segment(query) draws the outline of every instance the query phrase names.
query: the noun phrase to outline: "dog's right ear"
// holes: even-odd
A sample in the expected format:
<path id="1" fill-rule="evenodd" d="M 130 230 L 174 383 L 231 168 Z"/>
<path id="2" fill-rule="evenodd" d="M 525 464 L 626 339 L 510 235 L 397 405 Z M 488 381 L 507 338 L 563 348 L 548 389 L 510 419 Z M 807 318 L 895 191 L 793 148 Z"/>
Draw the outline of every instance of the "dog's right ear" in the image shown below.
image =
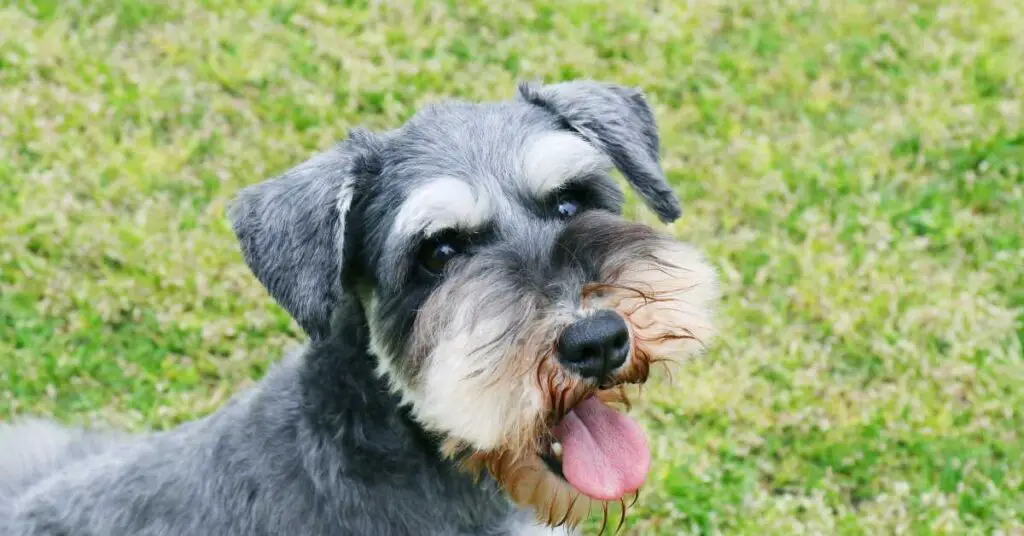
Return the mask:
<path id="1" fill-rule="evenodd" d="M 315 339 L 324 337 L 329 331 L 332 312 L 342 297 L 342 258 L 347 214 L 362 182 L 380 172 L 381 142 L 376 136 L 364 130 L 352 130 L 347 140 L 299 165 L 279 177 L 246 188 L 234 199 L 229 215 L 246 263 L 275 300 L 292 315 L 307 334 Z"/>

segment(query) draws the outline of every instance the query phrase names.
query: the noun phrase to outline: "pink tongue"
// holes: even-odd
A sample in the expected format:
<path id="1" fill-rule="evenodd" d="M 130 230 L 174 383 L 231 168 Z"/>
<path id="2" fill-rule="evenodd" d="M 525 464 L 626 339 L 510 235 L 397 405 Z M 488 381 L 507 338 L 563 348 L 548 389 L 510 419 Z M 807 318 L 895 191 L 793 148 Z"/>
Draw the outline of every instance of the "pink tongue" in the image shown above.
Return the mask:
<path id="1" fill-rule="evenodd" d="M 572 410 L 551 432 L 562 445 L 562 468 L 565 479 L 581 493 L 598 500 L 617 500 L 629 493 L 637 490 L 644 483 L 650 464 L 650 453 L 643 433 L 638 424 L 627 416 L 608 407 L 592 396 Z"/>

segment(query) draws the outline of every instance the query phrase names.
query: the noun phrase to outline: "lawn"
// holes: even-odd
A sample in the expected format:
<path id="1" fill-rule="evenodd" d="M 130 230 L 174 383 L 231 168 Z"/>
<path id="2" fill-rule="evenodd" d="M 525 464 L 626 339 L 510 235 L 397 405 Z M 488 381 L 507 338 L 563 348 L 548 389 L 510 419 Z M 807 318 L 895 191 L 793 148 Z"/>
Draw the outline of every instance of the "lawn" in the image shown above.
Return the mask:
<path id="1" fill-rule="evenodd" d="M 644 88 L 661 123 L 665 169 L 686 210 L 670 231 L 703 247 L 723 275 L 722 337 L 704 359 L 673 370 L 673 382 L 658 381 L 638 408 L 657 456 L 651 479 L 627 523 L 630 534 L 1024 534 L 1024 4 L 1016 0 L 943 2 L 752 0 L 525 2 L 521 0 L 334 2 L 77 0 L 5 1 L 0 8 L 0 418 L 31 413 L 138 429 L 165 428 L 212 411 L 260 375 L 301 333 L 245 268 L 225 217 L 225 205 L 240 188 L 282 171 L 343 136 L 349 127 L 394 128 L 424 103 L 445 96 L 478 99 L 509 98 L 518 79 L 596 78 Z M 630 216 L 655 224 L 654 215 L 633 203 Z"/>

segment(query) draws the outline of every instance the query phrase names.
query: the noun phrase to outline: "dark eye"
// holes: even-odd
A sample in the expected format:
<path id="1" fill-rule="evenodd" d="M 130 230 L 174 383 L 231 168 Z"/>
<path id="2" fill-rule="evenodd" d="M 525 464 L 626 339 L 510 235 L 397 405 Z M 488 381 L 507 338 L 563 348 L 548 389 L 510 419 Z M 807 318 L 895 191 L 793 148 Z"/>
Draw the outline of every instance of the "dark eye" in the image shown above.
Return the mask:
<path id="1" fill-rule="evenodd" d="M 564 193 L 556 197 L 556 209 L 559 216 L 566 219 L 574 217 L 580 210 L 580 203 L 574 194 Z"/>
<path id="2" fill-rule="evenodd" d="M 459 241 L 449 237 L 441 237 L 425 241 L 421 247 L 418 256 L 418 262 L 425 270 L 432 274 L 440 274 L 448 263 L 454 258 L 462 253 L 463 246 Z"/>

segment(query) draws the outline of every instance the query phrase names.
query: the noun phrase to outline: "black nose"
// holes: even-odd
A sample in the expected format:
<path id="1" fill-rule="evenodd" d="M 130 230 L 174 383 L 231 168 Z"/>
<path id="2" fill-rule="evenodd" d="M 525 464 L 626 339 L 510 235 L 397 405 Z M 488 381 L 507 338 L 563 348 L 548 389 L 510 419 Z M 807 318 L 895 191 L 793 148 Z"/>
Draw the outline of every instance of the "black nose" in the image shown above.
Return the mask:
<path id="1" fill-rule="evenodd" d="M 615 312 L 608 310 L 603 310 L 576 322 L 565 329 L 558 344 L 559 357 L 566 367 L 574 370 L 584 377 L 602 379 L 625 362 L 630 349 L 628 328 L 624 320 Z"/>

